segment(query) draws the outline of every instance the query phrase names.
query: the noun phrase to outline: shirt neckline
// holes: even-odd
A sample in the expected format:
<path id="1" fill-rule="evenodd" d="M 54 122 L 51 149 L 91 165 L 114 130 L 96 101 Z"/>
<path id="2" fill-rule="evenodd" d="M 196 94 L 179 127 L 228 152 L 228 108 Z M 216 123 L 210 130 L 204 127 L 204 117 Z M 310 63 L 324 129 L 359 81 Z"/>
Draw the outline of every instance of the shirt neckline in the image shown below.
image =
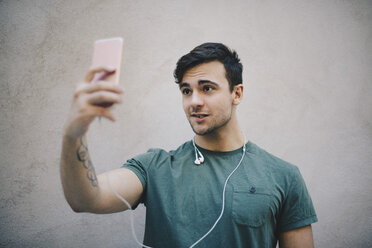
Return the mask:
<path id="1" fill-rule="evenodd" d="M 201 152 L 207 154 L 215 155 L 217 156 L 222 155 L 220 156 L 227 155 L 232 155 L 237 153 L 241 153 L 242 151 L 243 146 L 240 147 L 236 149 L 229 151 L 215 151 L 209 150 L 199 146 L 195 143 L 195 145 L 200 151 Z M 246 152 L 250 150 L 253 144 L 251 141 L 249 141 L 245 143 L 246 148 Z M 192 140 L 191 139 L 190 144 L 194 149 Z"/>

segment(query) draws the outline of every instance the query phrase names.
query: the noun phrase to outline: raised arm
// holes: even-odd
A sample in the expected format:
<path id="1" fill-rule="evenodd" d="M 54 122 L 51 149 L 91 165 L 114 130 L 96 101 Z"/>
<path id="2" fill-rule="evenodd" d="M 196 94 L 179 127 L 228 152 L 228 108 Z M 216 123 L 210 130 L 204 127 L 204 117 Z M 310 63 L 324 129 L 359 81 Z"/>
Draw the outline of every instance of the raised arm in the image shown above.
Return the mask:
<path id="1" fill-rule="evenodd" d="M 105 174 L 96 175 L 89 153 L 85 135 L 91 122 L 97 117 L 104 117 L 113 121 L 115 120 L 110 110 L 110 106 L 114 104 L 121 103 L 121 95 L 123 92 L 120 87 L 112 83 L 104 81 L 99 81 L 91 82 L 96 73 L 100 73 L 102 80 L 106 76 L 116 72 L 103 68 L 97 68 L 88 72 L 85 81 L 79 84 L 75 92 L 69 116 L 64 130 L 60 168 L 62 184 L 65 196 L 67 201 L 73 210 L 77 212 L 110 213 L 120 211 L 127 209 L 126 205 L 117 198 L 110 188 Z M 143 191 L 142 184 L 134 173 L 127 169 L 119 169 L 107 172 L 110 180 L 111 187 L 128 201 L 132 205 L 138 201 Z"/>

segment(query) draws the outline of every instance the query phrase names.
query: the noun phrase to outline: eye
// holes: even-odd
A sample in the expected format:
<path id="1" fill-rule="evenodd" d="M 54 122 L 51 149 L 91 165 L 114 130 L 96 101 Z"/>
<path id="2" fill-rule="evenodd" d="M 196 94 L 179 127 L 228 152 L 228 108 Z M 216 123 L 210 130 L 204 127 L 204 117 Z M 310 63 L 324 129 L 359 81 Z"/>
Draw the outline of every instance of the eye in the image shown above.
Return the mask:
<path id="1" fill-rule="evenodd" d="M 187 88 L 185 88 L 181 90 L 182 94 L 185 95 L 189 95 L 191 92 L 191 90 Z"/>
<path id="2" fill-rule="evenodd" d="M 203 91 L 206 92 L 208 92 L 212 90 L 213 88 L 210 86 L 207 85 L 203 87 Z"/>

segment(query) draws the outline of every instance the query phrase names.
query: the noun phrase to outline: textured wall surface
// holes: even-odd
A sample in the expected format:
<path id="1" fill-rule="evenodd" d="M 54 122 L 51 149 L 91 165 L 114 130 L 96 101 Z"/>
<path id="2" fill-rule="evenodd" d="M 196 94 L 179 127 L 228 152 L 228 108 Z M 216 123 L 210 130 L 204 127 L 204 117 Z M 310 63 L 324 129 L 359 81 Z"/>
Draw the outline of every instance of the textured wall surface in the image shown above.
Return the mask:
<path id="1" fill-rule="evenodd" d="M 90 63 L 93 41 L 100 38 L 119 36 L 125 37 L 125 43 L 121 82 L 126 90 L 123 104 L 115 108 L 117 122 L 97 121 L 90 127 L 88 138 L 91 153 L 97 173 L 116 168 L 132 156 L 144 152 L 150 147 L 175 148 L 193 135 L 182 111 L 180 94 L 173 80 L 172 73 L 177 59 L 198 44 L 208 41 L 222 42 L 237 50 L 244 65 L 245 98 L 239 109 L 239 120 L 248 139 L 276 155 L 299 166 L 313 199 L 319 220 L 313 227 L 316 247 L 372 247 L 372 168 L 372 1 L 308 0 L 292 1 L 248 1 L 206 0 L 176 1 L 172 0 L 156 1 L 115 0 L 97 1 L 2 0 L 0 4 L 0 65 L 0 247 L 137 247 L 131 235 L 129 212 L 107 215 L 77 214 L 70 209 L 64 198 L 59 176 L 59 166 L 62 132 L 76 83 L 82 79 Z M 139 207 L 134 213 L 136 234 L 142 239 L 144 226 L 144 207 Z"/>

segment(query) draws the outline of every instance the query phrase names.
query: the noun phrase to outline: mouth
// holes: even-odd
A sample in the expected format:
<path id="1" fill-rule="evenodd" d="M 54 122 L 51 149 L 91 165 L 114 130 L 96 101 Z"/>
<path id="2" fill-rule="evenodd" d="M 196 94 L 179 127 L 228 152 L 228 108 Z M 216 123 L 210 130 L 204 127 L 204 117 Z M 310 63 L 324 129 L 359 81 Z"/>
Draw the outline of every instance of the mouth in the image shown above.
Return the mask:
<path id="1" fill-rule="evenodd" d="M 193 113 L 189 116 L 196 118 L 197 120 L 201 120 L 205 119 L 208 115 L 209 114 L 197 113 Z"/>

